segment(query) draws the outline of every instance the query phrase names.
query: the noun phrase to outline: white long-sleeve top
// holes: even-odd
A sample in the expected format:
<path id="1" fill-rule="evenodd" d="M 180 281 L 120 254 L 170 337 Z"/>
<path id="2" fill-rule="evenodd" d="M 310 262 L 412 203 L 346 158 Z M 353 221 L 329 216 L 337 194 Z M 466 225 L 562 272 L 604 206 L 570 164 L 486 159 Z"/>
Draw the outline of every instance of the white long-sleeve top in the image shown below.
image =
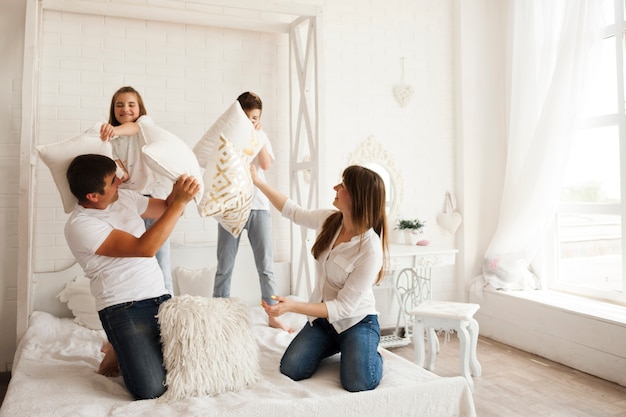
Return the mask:
<path id="1" fill-rule="evenodd" d="M 362 320 L 365 316 L 379 313 L 376 309 L 373 288 L 383 263 L 383 254 L 381 240 L 372 228 L 360 235 L 353 237 L 351 241 L 341 243 L 333 248 L 333 244 L 339 233 L 339 229 L 329 247 L 316 259 L 316 285 L 309 299 L 311 303 L 325 302 L 328 312 L 328 321 L 339 334 Z M 324 222 L 328 216 L 336 211 L 325 209 L 306 210 L 299 206 L 292 200 L 287 200 L 281 214 L 295 223 L 315 230 L 319 233 Z M 308 317 L 310 323 L 317 317 Z"/>

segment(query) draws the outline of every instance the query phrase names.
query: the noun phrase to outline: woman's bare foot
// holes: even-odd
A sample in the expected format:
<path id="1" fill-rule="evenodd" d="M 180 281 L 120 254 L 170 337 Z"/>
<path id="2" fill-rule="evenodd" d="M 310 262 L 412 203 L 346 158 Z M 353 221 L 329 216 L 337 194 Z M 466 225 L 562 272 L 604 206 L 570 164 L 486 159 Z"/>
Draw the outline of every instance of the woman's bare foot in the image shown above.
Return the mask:
<path id="1" fill-rule="evenodd" d="M 110 342 L 106 342 L 101 349 L 101 350 L 105 355 L 99 366 L 97 373 L 103 375 L 107 377 L 115 377 L 119 376 L 119 365 L 116 354 Z"/>
<path id="2" fill-rule="evenodd" d="M 277 317 L 269 316 L 269 325 L 270 327 L 280 329 L 285 331 L 289 333 L 292 333 L 296 330 L 286 325 L 280 320 Z"/>

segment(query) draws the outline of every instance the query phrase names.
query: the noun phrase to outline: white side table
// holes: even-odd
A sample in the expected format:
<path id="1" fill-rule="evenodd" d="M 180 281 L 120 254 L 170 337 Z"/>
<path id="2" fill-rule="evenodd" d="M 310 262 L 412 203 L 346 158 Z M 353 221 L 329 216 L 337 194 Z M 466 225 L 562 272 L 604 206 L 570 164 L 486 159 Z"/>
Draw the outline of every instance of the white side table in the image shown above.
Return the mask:
<path id="1" fill-rule="evenodd" d="M 393 334 L 381 337 L 380 346 L 385 347 L 394 347 L 408 345 L 411 341 L 412 324 L 413 318 L 410 313 L 415 307 L 423 301 L 431 299 L 431 285 L 432 269 L 448 265 L 454 265 L 457 249 L 444 249 L 427 246 L 392 244 L 390 248 L 390 264 L 385 278 L 380 285 L 381 288 L 392 288 L 398 307 L 396 326 Z M 416 273 L 406 273 L 407 268 Z"/>
<path id="2" fill-rule="evenodd" d="M 415 360 L 418 365 L 434 372 L 436 355 L 438 351 L 438 339 L 435 330 L 455 331 L 460 341 L 460 372 L 466 379 L 472 391 L 474 387 L 472 376 L 480 376 L 482 371 L 476 355 L 479 327 L 478 322 L 472 317 L 480 307 L 478 304 L 427 300 L 416 307 L 409 313 L 415 318 L 414 325 L 414 338 Z M 424 333 L 428 344 L 428 350 L 425 349 Z"/>

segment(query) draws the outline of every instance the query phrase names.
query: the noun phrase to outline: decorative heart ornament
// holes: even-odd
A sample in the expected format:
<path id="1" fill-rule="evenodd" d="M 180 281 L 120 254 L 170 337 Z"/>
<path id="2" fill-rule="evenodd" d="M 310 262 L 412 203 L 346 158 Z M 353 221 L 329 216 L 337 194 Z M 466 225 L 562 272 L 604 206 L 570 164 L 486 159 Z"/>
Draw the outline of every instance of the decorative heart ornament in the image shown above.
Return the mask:
<path id="1" fill-rule="evenodd" d="M 405 80 L 404 57 L 401 57 L 401 80 L 400 84 L 394 86 L 392 90 L 397 100 L 402 107 L 406 106 L 410 100 L 415 90 L 410 85 L 406 84 Z"/>
<path id="2" fill-rule="evenodd" d="M 453 212 L 438 213 L 437 218 L 437 223 L 443 228 L 452 234 L 454 234 L 460 225 L 462 221 L 462 217 L 460 213 L 455 211 Z"/>
<path id="3" fill-rule="evenodd" d="M 409 85 L 403 84 L 401 85 L 397 85 L 393 87 L 393 91 L 396 98 L 399 103 L 402 107 L 406 106 L 414 93 L 414 88 Z"/>

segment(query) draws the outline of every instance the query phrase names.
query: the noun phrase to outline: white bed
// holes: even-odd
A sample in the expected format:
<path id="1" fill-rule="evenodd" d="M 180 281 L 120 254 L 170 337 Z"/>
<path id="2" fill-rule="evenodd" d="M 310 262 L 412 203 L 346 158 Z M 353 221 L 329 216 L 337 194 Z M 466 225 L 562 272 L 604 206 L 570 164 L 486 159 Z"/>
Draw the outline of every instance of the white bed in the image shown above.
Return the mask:
<path id="1" fill-rule="evenodd" d="M 20 341 L 14 360 L 11 380 L 0 413 L 0 417 L 73 416 L 282 416 L 296 415 L 301 416 L 419 416 L 436 417 L 440 416 L 474 417 L 475 413 L 471 391 L 463 377 L 439 377 L 386 350 L 380 349 L 384 359 L 384 375 L 379 387 L 370 392 L 349 393 L 340 386 L 338 372 L 338 356 L 328 359 L 313 377 L 305 381 L 295 382 L 280 374 L 278 367 L 281 356 L 293 336 L 267 326 L 261 306 L 250 307 L 250 315 L 255 337 L 258 343 L 261 372 L 260 381 L 249 388 L 212 397 L 199 397 L 165 403 L 154 400 L 132 401 L 124 386 L 121 378 L 108 378 L 96 373 L 102 355 L 99 350 L 105 340 L 103 330 L 91 330 L 75 323 L 69 316 L 69 310 L 55 296 L 75 274 L 75 266 L 71 271 L 37 275 L 34 279 L 33 309 L 26 334 Z M 299 329 L 305 319 L 298 315 L 286 315 L 283 320 Z"/>

